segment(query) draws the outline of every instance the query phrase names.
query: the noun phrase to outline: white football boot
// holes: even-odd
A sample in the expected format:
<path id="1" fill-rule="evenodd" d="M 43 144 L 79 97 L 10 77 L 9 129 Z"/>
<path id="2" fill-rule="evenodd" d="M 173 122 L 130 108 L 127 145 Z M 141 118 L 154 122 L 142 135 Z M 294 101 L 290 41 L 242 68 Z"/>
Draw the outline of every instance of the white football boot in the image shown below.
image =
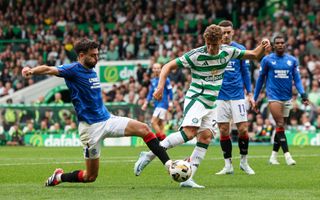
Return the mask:
<path id="1" fill-rule="evenodd" d="M 288 152 L 284 154 L 287 165 L 296 165 L 296 161 L 294 160 L 293 159 L 289 152 Z"/>
<path id="2" fill-rule="evenodd" d="M 222 170 L 216 173 L 216 175 L 223 175 L 234 174 L 233 166 L 231 165 L 227 166 L 225 166 Z"/>
<path id="3" fill-rule="evenodd" d="M 151 162 L 148 158 L 147 155 L 148 152 L 141 152 L 139 156 L 139 158 L 136 162 L 134 166 L 134 174 L 137 176 L 139 176 L 142 172 L 145 167 Z"/>
<path id="4" fill-rule="evenodd" d="M 249 175 L 254 175 L 255 173 L 253 169 L 251 168 L 247 162 L 240 162 L 240 169 Z"/>
<path id="5" fill-rule="evenodd" d="M 193 188 L 205 188 L 205 186 L 199 185 L 198 184 L 194 182 L 194 180 L 190 178 L 191 179 L 186 180 L 188 181 L 182 182 L 180 183 L 180 187 Z"/>

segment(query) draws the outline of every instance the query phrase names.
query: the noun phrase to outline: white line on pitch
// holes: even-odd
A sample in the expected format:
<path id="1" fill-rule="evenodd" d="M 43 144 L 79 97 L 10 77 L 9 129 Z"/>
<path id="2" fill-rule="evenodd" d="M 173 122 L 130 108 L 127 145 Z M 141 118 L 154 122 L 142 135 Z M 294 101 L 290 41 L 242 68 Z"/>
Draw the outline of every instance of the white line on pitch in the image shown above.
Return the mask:
<path id="1" fill-rule="evenodd" d="M 0 163 L 0 167 L 3 166 L 19 166 L 24 165 L 22 166 L 31 165 L 41 165 L 60 164 L 81 164 L 85 162 L 83 161 L 56 161 L 52 162 L 48 161 L 50 162 L 36 163 Z M 125 157 L 130 159 L 127 159 L 120 160 L 112 159 L 102 160 L 99 162 L 104 163 L 128 163 L 135 162 L 137 157 L 127 157 Z M 320 155 L 320 154 L 309 154 L 307 155 L 294 155 L 294 158 L 301 157 L 319 157 Z M 262 159 L 269 158 L 269 156 L 265 155 L 260 155 L 256 156 L 252 155 L 254 156 L 249 156 L 249 158 L 254 159 Z M 206 158 L 206 160 L 221 160 L 224 158 L 220 157 L 222 158 Z M 238 159 L 241 157 L 237 156 L 232 158 L 236 159 Z M 49 160 L 47 159 L 42 159 L 45 160 Z M 282 157 L 284 156 L 280 156 L 278 157 Z"/>

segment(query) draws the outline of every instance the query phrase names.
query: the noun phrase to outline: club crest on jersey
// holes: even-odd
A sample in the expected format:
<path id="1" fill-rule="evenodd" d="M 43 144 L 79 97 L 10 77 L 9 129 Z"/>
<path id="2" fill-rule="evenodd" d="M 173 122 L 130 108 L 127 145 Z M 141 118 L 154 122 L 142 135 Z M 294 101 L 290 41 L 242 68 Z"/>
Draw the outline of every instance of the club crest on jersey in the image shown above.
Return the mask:
<path id="1" fill-rule="evenodd" d="M 291 60 L 287 60 L 287 64 L 288 66 L 292 66 L 292 64 L 293 64 Z"/>
<path id="2" fill-rule="evenodd" d="M 194 124 L 198 123 L 199 120 L 197 118 L 193 118 L 192 121 Z"/>
<path id="3" fill-rule="evenodd" d="M 271 61 L 272 65 L 276 65 L 276 61 Z"/>

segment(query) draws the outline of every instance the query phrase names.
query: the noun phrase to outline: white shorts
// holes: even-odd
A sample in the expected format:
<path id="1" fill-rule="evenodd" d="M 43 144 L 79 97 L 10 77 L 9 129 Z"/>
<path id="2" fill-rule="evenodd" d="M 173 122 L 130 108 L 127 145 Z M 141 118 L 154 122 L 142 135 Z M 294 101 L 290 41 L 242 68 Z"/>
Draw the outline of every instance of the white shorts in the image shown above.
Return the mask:
<path id="1" fill-rule="evenodd" d="M 289 117 L 290 110 L 292 109 L 292 101 L 291 99 L 286 101 L 273 100 L 269 100 L 269 102 L 278 102 L 282 104 L 283 106 L 283 117 Z"/>
<path id="2" fill-rule="evenodd" d="M 153 117 L 156 117 L 162 120 L 166 120 L 166 116 L 167 110 L 163 108 L 159 107 L 156 107 L 153 113 Z"/>
<path id="3" fill-rule="evenodd" d="M 80 138 L 81 141 L 84 149 L 84 158 L 87 159 L 95 159 L 100 157 L 101 147 L 101 146 L 103 139 L 110 137 L 123 137 L 125 132 L 125 129 L 131 119 L 126 117 L 121 117 L 112 115 L 108 120 L 96 123 L 90 125 L 85 122 L 80 122 L 78 127 Z"/>
<path id="4" fill-rule="evenodd" d="M 216 101 L 217 107 L 217 122 L 220 123 L 229 123 L 232 118 L 233 123 L 246 122 L 247 120 L 247 106 L 245 98 L 240 100 L 226 100 L 228 101 L 222 100 L 218 100 Z"/>
<path id="5" fill-rule="evenodd" d="M 216 110 L 216 108 L 212 109 L 206 109 L 203 104 L 198 101 L 189 99 L 185 99 L 184 106 L 184 118 L 180 128 L 183 127 L 187 126 L 191 126 L 200 127 L 198 131 L 200 132 L 204 130 L 209 129 L 213 134 L 217 133 Z"/>

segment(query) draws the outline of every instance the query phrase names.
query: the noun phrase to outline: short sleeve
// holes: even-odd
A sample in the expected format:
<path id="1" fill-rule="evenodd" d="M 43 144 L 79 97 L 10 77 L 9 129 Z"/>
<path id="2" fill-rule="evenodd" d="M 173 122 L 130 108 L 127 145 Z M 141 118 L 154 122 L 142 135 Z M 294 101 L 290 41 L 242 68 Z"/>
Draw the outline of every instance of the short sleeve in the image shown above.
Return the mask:
<path id="1" fill-rule="evenodd" d="M 76 64 L 68 64 L 64 65 L 61 65 L 57 67 L 57 68 L 59 72 L 60 73 L 56 76 L 66 78 L 70 78 L 74 76 L 74 69 L 76 65 Z"/>

